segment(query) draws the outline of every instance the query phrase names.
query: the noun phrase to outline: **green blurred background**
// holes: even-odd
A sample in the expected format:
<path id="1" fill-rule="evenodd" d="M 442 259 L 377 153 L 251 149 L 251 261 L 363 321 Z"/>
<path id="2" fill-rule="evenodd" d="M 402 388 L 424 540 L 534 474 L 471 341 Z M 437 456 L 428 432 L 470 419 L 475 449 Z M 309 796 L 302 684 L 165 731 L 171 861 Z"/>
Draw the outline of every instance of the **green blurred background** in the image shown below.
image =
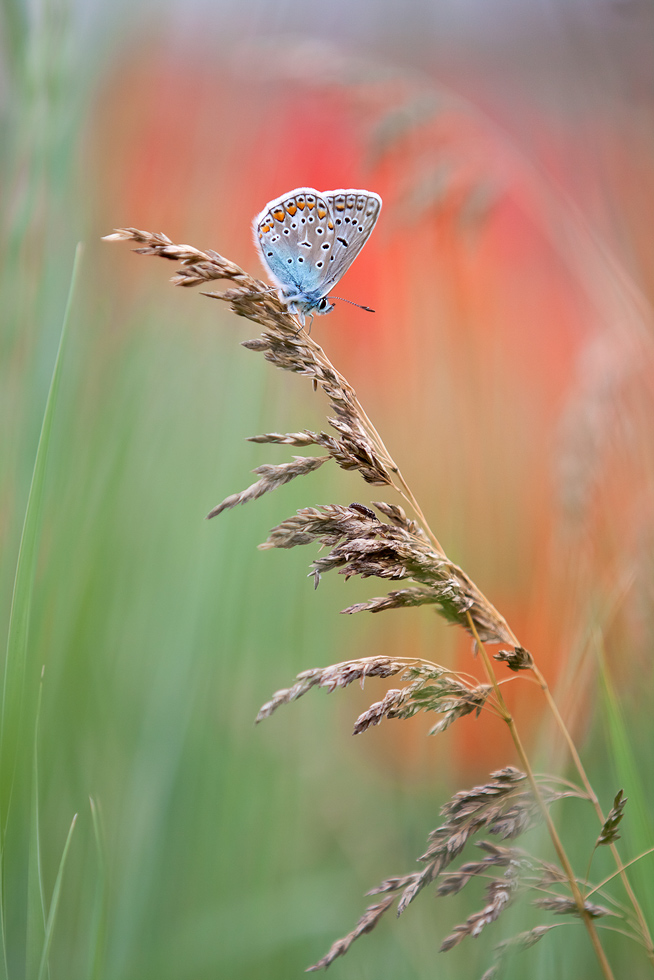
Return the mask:
<path id="1" fill-rule="evenodd" d="M 325 579 L 314 593 L 305 551 L 257 553 L 270 528 L 302 506 L 371 499 L 368 486 L 329 468 L 208 523 L 202 517 L 217 501 L 248 484 L 252 467 L 289 458 L 283 447 L 261 448 L 244 440 L 259 432 L 324 427 L 325 402 L 301 378 L 280 375 L 238 344 L 254 332 L 217 303 L 167 284 L 173 266 L 99 240 L 116 226 L 133 225 L 218 251 L 260 276 L 249 224 L 266 201 L 298 185 L 371 187 L 385 198 L 379 227 L 342 286 L 343 295 L 378 309 L 374 318 L 341 304 L 313 332 L 355 387 L 448 550 L 498 606 L 553 679 L 606 811 L 620 786 L 630 795 L 623 843 L 627 859 L 651 845 L 652 435 L 652 297 L 654 289 L 651 7 L 634 2 L 331 3 L 132 3 L 2 0 L 1 119 L 0 610 L 7 635 L 20 540 L 78 241 L 83 242 L 47 442 L 39 457 L 45 492 L 32 498 L 12 623 L 0 760 L 4 955 L 0 977 L 74 980 L 191 980 L 295 977 L 353 925 L 367 902 L 362 893 L 385 877 L 411 871 L 445 799 L 515 760 L 506 735 L 486 720 L 462 722 L 432 741 L 422 719 L 390 723 L 352 740 L 351 722 L 384 688 L 311 695 L 254 729 L 257 707 L 301 670 L 374 653 L 420 656 L 473 671 L 469 642 L 422 609 L 371 617 L 338 617 L 342 607 L 382 591 L 372 583 Z M 481 977 L 495 942 L 526 924 L 521 917 L 438 957 L 441 938 L 484 901 L 479 891 L 443 901 L 424 893 L 398 923 L 392 917 L 330 968 L 334 978 Z M 581 927 L 565 927 L 516 961 L 511 975 L 594 977 L 597 970 Z M 534 690 L 512 684 L 512 705 L 542 766 L 568 770 Z M 597 828 L 577 800 L 556 812 L 582 875 Z M 618 936 L 607 945 L 619 976 L 646 976 L 645 957 Z M 44 929 L 71 821 L 77 813 L 51 930 Z M 654 911 L 650 863 L 633 879 Z"/>

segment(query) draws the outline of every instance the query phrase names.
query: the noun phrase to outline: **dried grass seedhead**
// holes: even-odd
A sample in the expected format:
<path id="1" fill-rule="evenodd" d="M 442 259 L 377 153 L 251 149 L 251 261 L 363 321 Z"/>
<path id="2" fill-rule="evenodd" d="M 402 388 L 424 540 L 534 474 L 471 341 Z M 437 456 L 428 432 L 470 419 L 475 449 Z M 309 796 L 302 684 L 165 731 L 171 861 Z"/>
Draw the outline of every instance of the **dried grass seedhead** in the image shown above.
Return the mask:
<path id="1" fill-rule="evenodd" d="M 327 954 L 310 969 L 315 970 L 326 967 L 349 948 L 353 941 L 365 932 L 369 932 L 398 897 L 397 914 L 401 914 L 426 886 L 437 881 L 436 893 L 440 898 L 457 894 L 472 880 L 487 880 L 491 869 L 503 869 L 503 873 L 487 883 L 485 907 L 470 916 L 444 939 L 440 948 L 443 953 L 453 948 L 466 938 L 478 936 L 485 927 L 495 921 L 520 893 L 530 888 L 543 889 L 540 879 L 546 879 L 546 865 L 519 848 L 506 846 L 487 840 L 477 840 L 476 845 L 486 854 L 483 858 L 462 864 L 457 870 L 445 872 L 479 831 L 484 830 L 500 837 L 516 837 L 534 824 L 540 816 L 526 775 L 514 767 L 507 767 L 491 774 L 488 782 L 457 793 L 440 809 L 445 821 L 429 835 L 429 847 L 418 860 L 425 865 L 422 871 L 388 878 L 369 891 L 367 895 L 388 895 L 384 902 L 370 906 L 349 934 L 335 942 Z M 573 908 L 580 914 L 575 902 L 567 896 L 546 894 L 537 906 L 563 915 Z M 536 942 L 550 927 L 544 926 L 515 938 L 515 942 L 525 947 Z M 586 903 L 591 915 L 607 914 L 601 907 Z M 549 884 L 567 882 L 566 877 L 559 872 Z M 551 794 L 550 803 L 558 794 Z"/>
<path id="2" fill-rule="evenodd" d="M 244 490 L 230 495 L 210 511 L 208 517 L 214 517 L 228 509 L 255 499 L 300 476 L 306 476 L 332 459 L 342 470 L 357 472 L 368 485 L 393 487 L 415 507 L 421 524 L 408 519 L 401 508 L 382 502 L 374 504 L 387 520 L 382 523 L 363 511 L 336 505 L 305 509 L 273 529 L 264 547 L 291 547 L 316 540 L 333 548 L 331 554 L 314 560 L 313 571 L 316 584 L 323 572 L 337 566 L 342 574 L 413 580 L 420 584 L 348 608 L 345 612 L 377 611 L 429 603 L 448 620 L 471 632 L 468 612 L 482 641 L 518 644 L 502 616 L 460 568 L 450 561 L 425 520 L 398 468 L 358 400 L 354 389 L 281 301 L 276 291 L 212 250 L 202 251 L 187 245 L 175 245 L 166 235 L 123 227 L 106 239 L 137 242 L 136 252 L 179 262 L 181 266 L 170 281 L 185 288 L 224 279 L 235 288 L 203 294 L 229 303 L 234 312 L 264 327 L 260 337 L 243 342 L 247 349 L 262 353 L 275 366 L 307 377 L 327 395 L 332 413 L 327 420 L 336 435 L 322 432 L 267 433 L 250 437 L 253 442 L 322 448 L 323 456 L 297 456 L 287 463 L 261 465 L 254 470 L 259 479 Z"/>
<path id="3" fill-rule="evenodd" d="M 532 929 L 519 934 L 498 944 L 496 948 L 499 952 L 512 948 L 523 949 L 529 949 L 542 939 L 548 932 L 557 927 L 557 924 L 543 926 L 538 926 Z"/>
<path id="4" fill-rule="evenodd" d="M 430 730 L 429 734 L 436 734 L 443 731 L 459 718 L 474 713 L 478 717 L 492 691 L 491 685 L 471 685 L 451 676 L 442 669 L 442 675 L 436 676 L 434 671 L 425 671 L 426 676 L 421 676 L 406 688 L 388 691 L 381 701 L 377 702 L 359 716 L 355 724 L 353 734 L 359 734 L 380 723 L 384 718 L 393 719 L 404 719 L 412 717 L 420 711 L 436 712 L 442 714 L 443 718 Z M 405 676 L 411 676 L 417 672 L 410 668 Z"/>
<path id="5" fill-rule="evenodd" d="M 555 897 L 547 897 L 536 899 L 533 903 L 535 907 L 553 912 L 556 915 L 570 915 L 578 917 L 582 914 L 576 902 L 569 898 L 561 896 Z M 592 918 L 600 918 L 606 916 L 615 916 L 615 913 L 606 908 L 587 901 L 584 901 L 584 912 Z"/>
<path id="6" fill-rule="evenodd" d="M 509 669 L 514 672 L 533 669 L 534 665 L 533 657 L 529 651 L 520 646 L 518 646 L 511 650 L 503 650 L 493 655 L 495 660 L 506 664 Z"/>
<path id="7" fill-rule="evenodd" d="M 597 841 L 596 846 L 604 846 L 613 844 L 621 838 L 618 832 L 618 828 L 624 816 L 624 808 L 628 799 L 624 795 L 624 791 L 620 790 L 616 795 L 614 799 L 613 805 L 605 821 Z"/>
<path id="8" fill-rule="evenodd" d="M 366 677 L 388 678 L 406 670 L 407 666 L 406 662 L 385 657 L 371 657 L 321 668 L 304 671 L 297 675 L 296 683 L 290 688 L 277 691 L 269 701 L 264 704 L 257 714 L 256 723 L 268 718 L 282 705 L 296 700 L 315 687 L 325 688 L 329 693 L 338 688 L 344 688 L 357 679 L 363 684 Z"/>
<path id="9" fill-rule="evenodd" d="M 476 846 L 486 851 L 488 856 L 479 861 L 469 862 L 463 865 L 455 872 L 442 876 L 435 893 L 442 897 L 459 893 L 470 881 L 479 876 L 485 876 L 490 867 L 509 867 L 510 865 L 531 867 L 531 863 L 526 853 L 518 849 L 505 847 L 486 840 L 476 841 Z"/>
<path id="10" fill-rule="evenodd" d="M 372 931 L 383 915 L 394 904 L 394 896 L 391 895 L 380 902 L 370 905 L 358 922 L 355 928 L 346 936 L 334 943 L 325 957 L 313 965 L 307 968 L 306 972 L 316 972 L 327 967 L 336 959 L 346 953 L 354 941 L 361 936 Z"/>
<path id="11" fill-rule="evenodd" d="M 485 830 L 504 839 L 515 838 L 535 824 L 540 818 L 539 805 L 532 792 L 525 774 L 513 767 L 507 767 L 492 774 L 488 783 L 454 794 L 451 800 L 442 807 L 441 814 L 447 819 L 429 835 L 429 846 L 419 860 L 426 865 L 422 874 L 405 889 L 398 906 L 398 912 L 402 912 L 425 886 L 431 883 L 461 852 L 472 837 L 481 830 Z"/>
<path id="12" fill-rule="evenodd" d="M 502 878 L 493 880 L 487 887 L 487 904 L 482 910 L 469 916 L 465 922 L 455 927 L 453 931 L 441 944 L 440 951 L 445 952 L 455 947 L 466 937 L 477 937 L 486 926 L 497 919 L 502 912 L 511 904 L 518 890 L 518 878 L 515 868 L 509 867 Z"/>
<path id="13" fill-rule="evenodd" d="M 471 615 L 480 639 L 491 642 L 507 642 L 510 638 L 503 619 L 495 615 L 483 596 L 465 573 L 436 550 L 423 531 L 414 521 L 408 520 L 402 509 L 376 501 L 374 505 L 387 519 L 387 524 L 358 510 L 340 505 L 328 505 L 318 508 L 305 508 L 273 529 L 261 548 L 288 548 L 315 542 L 332 549 L 312 562 L 312 571 L 316 587 L 325 572 L 336 569 L 347 578 L 355 575 L 393 580 L 412 579 L 421 585 L 398 591 L 351 606 L 342 611 L 349 613 L 364 611 L 378 612 L 393 608 L 431 604 L 450 622 L 456 623 L 471 633 L 467 612 Z"/>
<path id="14" fill-rule="evenodd" d="M 130 241 L 138 243 L 142 246 L 133 250 L 138 254 L 158 256 L 179 263 L 182 267 L 171 279 L 172 284 L 190 287 L 215 280 L 227 279 L 241 284 L 248 290 L 255 293 L 266 292 L 269 288 L 264 283 L 254 279 L 236 265 L 213 250 L 202 251 L 192 246 L 175 244 L 164 234 L 144 231 L 131 227 L 115 229 L 114 233 L 104 237 L 104 241 Z"/>
<path id="15" fill-rule="evenodd" d="M 485 705 L 492 690 L 489 685 L 475 684 L 438 665 L 415 661 L 397 660 L 384 657 L 373 657 L 302 672 L 297 677 L 294 686 L 276 692 L 271 700 L 262 706 L 256 718 L 257 723 L 267 718 L 279 707 L 296 700 L 315 687 L 322 687 L 331 692 L 338 688 L 344 688 L 357 679 L 363 684 L 367 677 L 387 678 L 401 674 L 402 682 L 409 682 L 403 688 L 389 690 L 381 701 L 376 702 L 358 717 L 355 723 L 353 734 L 359 734 L 387 719 L 409 718 L 422 711 L 439 713 L 444 717 L 431 729 L 431 735 L 443 731 L 459 718 L 471 713 L 479 714 Z"/>
<path id="16" fill-rule="evenodd" d="M 503 870 L 487 884 L 485 906 L 456 927 L 440 946 L 443 952 L 476 935 L 496 920 L 524 888 L 537 891 L 536 908 L 581 919 L 589 932 L 606 978 L 611 977 L 592 920 L 614 913 L 583 898 L 596 891 L 589 882 L 578 882 L 549 815 L 549 804 L 568 795 L 592 799 L 591 787 L 580 767 L 586 793 L 568 782 L 534 776 L 483 643 L 491 642 L 509 645 L 494 657 L 514 672 L 530 670 L 544 692 L 548 689 L 529 652 L 521 646 L 502 616 L 463 571 L 447 557 L 401 473 L 351 387 L 272 289 L 217 253 L 174 244 L 166 236 L 125 227 L 107 238 L 136 242 L 138 253 L 157 256 L 180 263 L 171 282 L 187 288 L 224 279 L 230 288 L 204 295 L 228 302 L 235 313 L 263 327 L 261 335 L 242 346 L 261 354 L 276 367 L 308 378 L 328 396 L 331 433 L 304 429 L 288 433 L 270 432 L 250 437 L 254 443 L 320 449 L 321 455 L 299 455 L 284 463 L 263 464 L 254 469 L 258 479 L 243 491 L 228 496 L 209 513 L 209 518 L 259 497 L 332 461 L 343 470 L 358 473 L 367 485 L 393 487 L 413 509 L 418 520 L 409 519 L 400 506 L 376 501 L 376 512 L 363 503 L 303 508 L 273 529 L 261 549 L 317 544 L 324 551 L 312 561 L 311 571 L 316 587 L 323 573 L 336 569 L 341 575 L 414 583 L 342 610 L 349 613 L 428 605 L 473 636 L 489 682 L 484 684 L 435 664 L 401 658 L 371 657 L 302 672 L 291 687 L 276 692 L 258 713 L 257 722 L 318 686 L 331 691 L 374 676 L 383 679 L 399 676 L 400 683 L 358 716 L 353 731 L 357 735 L 387 719 L 406 719 L 424 710 L 441 715 L 431 733 L 440 733 L 461 717 L 490 709 L 509 725 L 524 772 L 511 766 L 492 773 L 488 782 L 454 794 L 441 810 L 443 821 L 431 834 L 419 870 L 386 879 L 368 894 L 383 894 L 383 900 L 369 906 L 354 928 L 309 970 L 324 968 L 347 951 L 354 940 L 371 931 L 397 898 L 397 913 L 401 915 L 423 889 L 435 881 L 441 898 L 459 893 L 472 879 L 487 878 L 491 868 Z M 535 860 L 522 851 L 486 840 L 476 841 L 486 855 L 452 870 L 451 865 L 481 830 L 503 840 L 514 840 L 540 820 L 544 819 L 562 867 Z M 614 845 L 626 800 L 620 791 L 604 824 L 595 845 Z M 654 959 L 654 947 L 638 904 L 625 881 L 638 921 L 638 932 Z M 514 946 L 525 948 L 537 942 L 551 926 L 539 926 L 513 940 Z M 498 963 L 485 976 L 497 973 Z"/>

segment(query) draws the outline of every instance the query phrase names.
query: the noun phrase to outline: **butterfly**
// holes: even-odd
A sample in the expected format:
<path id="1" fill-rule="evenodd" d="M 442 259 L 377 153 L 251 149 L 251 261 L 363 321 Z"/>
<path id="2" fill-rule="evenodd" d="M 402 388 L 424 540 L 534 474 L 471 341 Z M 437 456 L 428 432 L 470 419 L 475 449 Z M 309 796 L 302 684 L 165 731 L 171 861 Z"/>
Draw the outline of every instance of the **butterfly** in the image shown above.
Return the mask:
<path id="1" fill-rule="evenodd" d="M 299 187 L 269 202 L 253 221 L 254 239 L 264 264 L 278 288 L 280 297 L 291 313 L 296 314 L 303 326 L 306 314 L 327 314 L 335 305 L 329 302 L 328 295 L 356 258 L 373 230 L 382 206 L 381 198 L 374 192 L 357 189 L 343 189 L 321 192 L 309 187 Z"/>

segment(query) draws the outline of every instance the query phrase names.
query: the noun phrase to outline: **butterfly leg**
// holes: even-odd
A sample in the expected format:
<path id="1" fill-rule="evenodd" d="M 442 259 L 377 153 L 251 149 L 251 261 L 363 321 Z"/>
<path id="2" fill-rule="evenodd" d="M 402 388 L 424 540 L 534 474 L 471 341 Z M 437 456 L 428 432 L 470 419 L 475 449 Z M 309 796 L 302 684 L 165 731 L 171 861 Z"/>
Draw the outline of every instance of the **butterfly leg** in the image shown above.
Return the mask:
<path id="1" fill-rule="evenodd" d="M 297 317 L 300 323 L 300 326 L 295 335 L 298 336 L 300 332 L 304 329 L 305 323 L 305 313 L 300 309 L 298 309 L 294 302 L 288 300 L 288 297 L 284 297 L 284 300 L 287 304 L 287 309 L 290 315 Z"/>

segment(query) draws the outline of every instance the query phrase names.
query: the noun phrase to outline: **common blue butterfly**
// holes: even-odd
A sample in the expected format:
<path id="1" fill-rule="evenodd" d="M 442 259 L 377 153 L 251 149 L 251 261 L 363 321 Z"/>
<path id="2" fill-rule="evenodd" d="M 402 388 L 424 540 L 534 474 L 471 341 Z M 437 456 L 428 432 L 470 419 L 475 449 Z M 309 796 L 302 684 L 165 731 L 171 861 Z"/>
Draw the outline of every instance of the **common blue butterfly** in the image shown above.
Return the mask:
<path id="1" fill-rule="evenodd" d="M 323 192 L 307 187 L 299 187 L 269 202 L 253 222 L 254 238 L 264 264 L 280 291 L 280 297 L 291 313 L 298 315 L 303 325 L 307 314 L 326 314 L 334 308 L 327 296 L 357 256 L 373 230 L 382 206 L 381 198 L 374 192 L 357 189 L 340 189 Z"/>

